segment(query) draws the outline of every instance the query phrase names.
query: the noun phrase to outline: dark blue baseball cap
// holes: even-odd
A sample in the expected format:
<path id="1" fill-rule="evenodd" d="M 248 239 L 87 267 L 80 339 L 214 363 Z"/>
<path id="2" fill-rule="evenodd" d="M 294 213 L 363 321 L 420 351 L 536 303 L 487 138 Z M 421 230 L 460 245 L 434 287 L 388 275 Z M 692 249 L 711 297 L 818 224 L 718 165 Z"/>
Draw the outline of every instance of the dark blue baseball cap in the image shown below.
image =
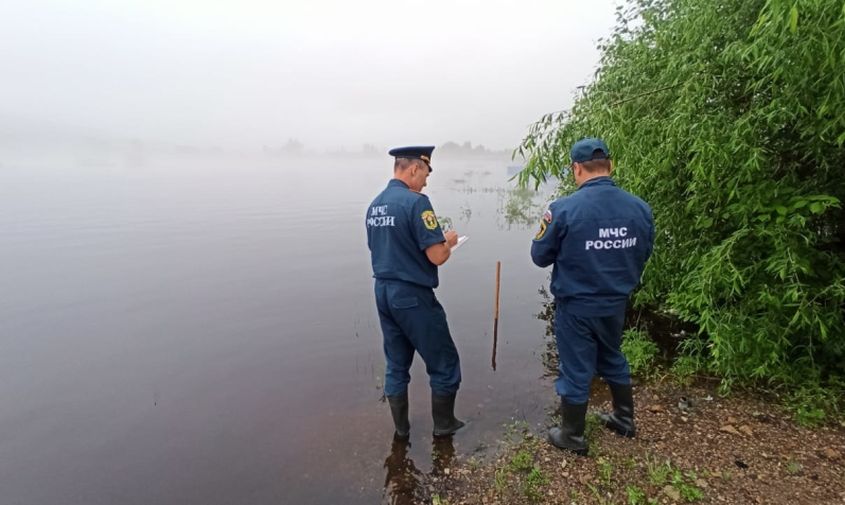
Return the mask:
<path id="1" fill-rule="evenodd" d="M 601 139 L 588 137 L 577 141 L 572 147 L 570 154 L 572 163 L 581 163 L 596 159 L 610 159 L 610 155 L 608 147 Z"/>
<path id="2" fill-rule="evenodd" d="M 432 153 L 436 146 L 408 146 L 406 147 L 400 147 L 391 149 L 388 154 L 397 158 L 419 159 L 425 162 L 431 170 L 431 159 Z"/>

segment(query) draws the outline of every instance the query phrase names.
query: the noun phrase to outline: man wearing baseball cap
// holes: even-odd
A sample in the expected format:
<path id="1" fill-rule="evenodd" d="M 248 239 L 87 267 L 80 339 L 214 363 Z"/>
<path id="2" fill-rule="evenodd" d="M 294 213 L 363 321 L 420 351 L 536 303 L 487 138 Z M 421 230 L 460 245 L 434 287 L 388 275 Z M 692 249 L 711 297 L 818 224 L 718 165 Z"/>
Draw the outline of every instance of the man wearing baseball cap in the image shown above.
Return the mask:
<path id="1" fill-rule="evenodd" d="M 612 166 L 609 148 L 601 139 L 584 137 L 571 147 L 571 168 L 577 187 L 575 192 L 552 202 L 544 215 L 531 247 L 532 261 L 541 268 L 553 265 L 551 291 L 555 299 L 555 335 L 559 358 L 559 375 L 554 386 L 561 399 L 561 425 L 550 430 L 549 439 L 554 446 L 583 455 L 588 451 L 584 431 L 590 384 L 596 374 L 604 379 L 612 393 L 613 413 L 600 415 L 605 426 L 626 437 L 635 436 L 633 394 L 628 363 L 620 348 L 628 297 L 638 283 L 653 246 L 654 228 L 651 208 L 639 198 L 619 188 L 610 177 Z"/>

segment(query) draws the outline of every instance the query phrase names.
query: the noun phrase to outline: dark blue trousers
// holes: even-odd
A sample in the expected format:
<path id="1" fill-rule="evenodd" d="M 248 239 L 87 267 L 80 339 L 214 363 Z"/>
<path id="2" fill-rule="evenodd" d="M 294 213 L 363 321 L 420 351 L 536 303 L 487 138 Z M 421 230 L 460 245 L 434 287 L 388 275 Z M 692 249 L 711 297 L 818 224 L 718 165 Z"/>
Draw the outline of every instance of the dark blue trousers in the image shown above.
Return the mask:
<path id="1" fill-rule="evenodd" d="M 595 375 L 601 376 L 606 382 L 623 385 L 630 384 L 630 371 L 627 360 L 620 349 L 622 333 L 624 325 L 624 310 L 615 315 L 602 317 L 583 317 L 567 312 L 563 304 L 557 301 L 555 313 L 555 335 L 559 358 L 559 376 L 555 383 L 557 394 L 565 398 L 568 403 L 581 404 L 588 402 L 591 381 Z"/>
<path id="2" fill-rule="evenodd" d="M 415 351 L 419 353 L 425 363 L 430 380 L 430 386 L 433 393 L 444 396 L 457 392 L 461 381 L 460 363 L 458 353 L 449 331 L 445 311 L 434 295 L 433 289 L 397 280 L 375 279 L 375 298 L 382 330 L 386 365 L 384 393 L 388 396 L 395 396 L 406 392 L 410 377 L 410 371 Z"/>

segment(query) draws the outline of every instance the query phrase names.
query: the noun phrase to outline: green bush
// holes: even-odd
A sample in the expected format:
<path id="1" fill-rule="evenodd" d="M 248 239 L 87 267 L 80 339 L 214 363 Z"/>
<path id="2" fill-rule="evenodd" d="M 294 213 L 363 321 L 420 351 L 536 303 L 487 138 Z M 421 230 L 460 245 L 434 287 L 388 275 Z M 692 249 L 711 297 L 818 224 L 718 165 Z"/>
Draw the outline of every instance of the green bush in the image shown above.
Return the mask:
<path id="1" fill-rule="evenodd" d="M 628 361 L 632 374 L 649 377 L 655 373 L 656 360 L 659 350 L 657 345 L 648 335 L 645 331 L 633 329 L 629 329 L 624 332 L 621 345 L 621 349 Z"/>
<path id="2" fill-rule="evenodd" d="M 682 384 L 690 384 L 694 376 L 700 373 L 708 373 L 708 360 L 706 344 L 706 340 L 699 337 L 690 337 L 680 343 L 678 350 L 680 353 L 675 359 L 671 368 L 672 374 L 676 381 Z"/>
<path id="3" fill-rule="evenodd" d="M 601 66 L 569 111 L 549 114 L 532 126 L 518 151 L 528 160 L 520 179 L 524 185 L 554 176 L 566 179 L 569 146 L 583 136 L 602 136 L 611 148 L 619 184 L 653 205 L 657 231 L 655 250 L 634 303 L 655 306 L 698 325 L 707 351 L 698 355 L 705 363 L 684 362 L 684 366 L 701 365 L 724 378 L 726 384 L 763 382 L 826 392 L 845 375 L 845 220 L 841 204 L 845 194 L 845 10 L 842 0 L 638 0 L 619 10 L 617 25 L 611 37 L 601 43 Z"/>
<path id="4" fill-rule="evenodd" d="M 845 392 L 845 385 L 838 379 L 830 382 L 823 387 L 817 382 L 806 382 L 795 387 L 787 396 L 787 406 L 792 411 L 797 422 L 806 426 L 813 426 L 823 423 L 830 417 L 834 417 L 840 414 L 839 405 Z"/>

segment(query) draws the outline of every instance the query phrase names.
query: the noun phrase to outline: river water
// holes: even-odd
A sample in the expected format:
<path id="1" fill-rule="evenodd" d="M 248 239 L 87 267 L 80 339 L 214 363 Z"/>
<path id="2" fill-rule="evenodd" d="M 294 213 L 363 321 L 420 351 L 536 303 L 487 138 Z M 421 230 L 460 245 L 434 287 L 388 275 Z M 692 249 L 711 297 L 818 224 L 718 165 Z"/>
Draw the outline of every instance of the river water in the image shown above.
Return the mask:
<path id="1" fill-rule="evenodd" d="M 129 168 L 122 165 L 3 164 L 0 168 L 0 471 L 2 504 L 124 505 L 396 503 L 413 490 L 418 475 L 434 471 L 443 456 L 489 458 L 506 424 L 518 419 L 539 425 L 556 399 L 542 364 L 545 322 L 538 320 L 548 273 L 532 265 L 527 251 L 536 226 L 513 222 L 512 184 L 507 181 L 507 161 L 438 160 L 426 190 L 438 215 L 450 218 L 456 230 L 471 237 L 441 269 L 437 296 L 445 307 L 462 362 L 463 380 L 456 411 L 469 424 L 446 446 L 433 445 L 427 379 L 421 359 L 414 362 L 411 388 L 411 446 L 397 455 L 388 407 L 380 401 L 384 367 L 363 219 L 367 206 L 392 176 L 391 159 L 159 161 Z M 495 262 L 502 261 L 501 302 L 497 371 L 490 369 Z M 537 195 L 527 212 L 541 215 L 544 195 Z"/>

